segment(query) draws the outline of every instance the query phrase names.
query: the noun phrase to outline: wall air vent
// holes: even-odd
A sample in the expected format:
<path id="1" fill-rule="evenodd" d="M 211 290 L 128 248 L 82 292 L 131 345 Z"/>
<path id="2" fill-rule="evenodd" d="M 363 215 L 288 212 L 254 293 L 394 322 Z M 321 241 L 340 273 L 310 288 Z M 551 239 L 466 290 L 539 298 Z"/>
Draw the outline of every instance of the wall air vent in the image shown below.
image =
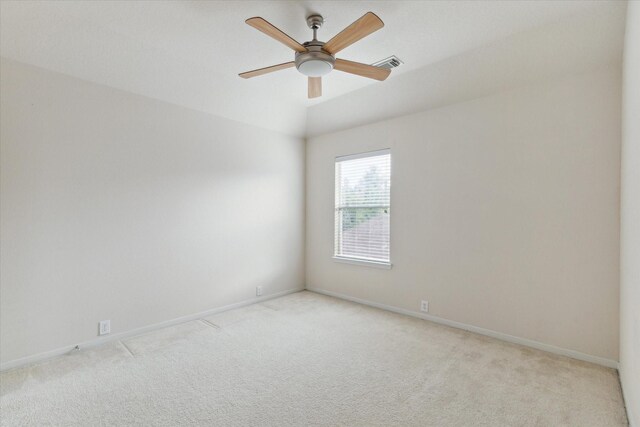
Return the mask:
<path id="1" fill-rule="evenodd" d="M 404 63 L 399 58 L 394 55 L 379 61 L 372 64 L 371 65 L 378 67 L 389 69 L 397 68 L 398 67 Z"/>

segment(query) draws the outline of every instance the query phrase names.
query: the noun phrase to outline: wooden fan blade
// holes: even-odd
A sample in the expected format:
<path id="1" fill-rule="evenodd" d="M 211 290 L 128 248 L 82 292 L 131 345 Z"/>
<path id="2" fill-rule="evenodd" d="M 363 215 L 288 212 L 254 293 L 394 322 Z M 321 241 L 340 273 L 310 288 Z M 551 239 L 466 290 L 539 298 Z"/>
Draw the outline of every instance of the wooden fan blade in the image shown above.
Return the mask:
<path id="1" fill-rule="evenodd" d="M 368 12 L 343 30 L 326 43 L 323 47 L 324 50 L 334 55 L 345 48 L 372 33 L 382 28 L 384 24 L 382 20 L 372 12 Z"/>
<path id="2" fill-rule="evenodd" d="M 351 61 L 340 59 L 336 59 L 335 62 L 334 69 L 345 72 L 381 81 L 385 80 L 389 75 L 391 71 L 390 69 L 382 68 L 374 66 Z"/>
<path id="3" fill-rule="evenodd" d="M 238 74 L 239 76 L 245 79 L 258 76 L 287 68 L 294 67 L 296 63 L 292 62 L 289 62 L 276 65 L 258 69 Z"/>
<path id="4" fill-rule="evenodd" d="M 278 41 L 284 44 L 297 52 L 306 52 L 306 48 L 295 40 L 279 29 L 267 21 L 260 17 L 254 17 L 246 20 L 245 22 L 249 25 L 255 28 Z"/>
<path id="5" fill-rule="evenodd" d="M 309 77 L 308 80 L 308 98 L 313 98 L 320 97 L 322 94 L 322 78 L 320 77 Z"/>

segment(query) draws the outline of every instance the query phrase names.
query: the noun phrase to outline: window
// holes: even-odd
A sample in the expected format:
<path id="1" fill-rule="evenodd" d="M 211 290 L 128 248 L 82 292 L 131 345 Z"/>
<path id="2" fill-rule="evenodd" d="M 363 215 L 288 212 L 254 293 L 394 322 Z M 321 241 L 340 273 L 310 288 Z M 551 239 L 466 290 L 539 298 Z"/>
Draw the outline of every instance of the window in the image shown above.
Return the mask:
<path id="1" fill-rule="evenodd" d="M 335 243 L 334 258 L 338 260 L 361 261 L 390 267 L 390 200 L 391 156 L 389 149 L 336 158 L 335 171 Z"/>

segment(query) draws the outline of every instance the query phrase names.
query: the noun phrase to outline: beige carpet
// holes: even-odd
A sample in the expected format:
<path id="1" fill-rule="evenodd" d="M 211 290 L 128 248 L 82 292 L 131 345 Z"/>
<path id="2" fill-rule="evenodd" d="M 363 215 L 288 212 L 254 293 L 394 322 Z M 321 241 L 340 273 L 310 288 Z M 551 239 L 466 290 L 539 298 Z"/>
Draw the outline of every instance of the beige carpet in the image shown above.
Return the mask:
<path id="1" fill-rule="evenodd" d="M 79 351 L 32 367 L 1 373 L 1 421 L 4 426 L 34 425 L 85 426 L 111 425 L 292 426 L 318 425 L 367 426 L 612 426 L 627 425 L 616 371 L 602 367 L 538 351 L 424 321 L 308 292 L 302 292 L 85 351 Z"/>

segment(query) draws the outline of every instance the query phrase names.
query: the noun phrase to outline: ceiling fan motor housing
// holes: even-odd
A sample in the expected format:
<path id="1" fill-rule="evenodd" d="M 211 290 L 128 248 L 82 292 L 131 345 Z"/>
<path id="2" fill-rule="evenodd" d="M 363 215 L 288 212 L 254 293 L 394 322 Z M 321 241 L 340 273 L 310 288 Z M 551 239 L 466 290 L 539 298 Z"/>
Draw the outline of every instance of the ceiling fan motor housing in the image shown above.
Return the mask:
<path id="1" fill-rule="evenodd" d="M 295 64 L 298 71 L 307 76 L 312 77 L 320 77 L 329 73 L 333 69 L 335 62 L 335 57 L 323 50 L 322 47 L 325 43 L 315 40 L 302 44 L 307 48 L 307 52 L 296 53 L 295 58 Z"/>

